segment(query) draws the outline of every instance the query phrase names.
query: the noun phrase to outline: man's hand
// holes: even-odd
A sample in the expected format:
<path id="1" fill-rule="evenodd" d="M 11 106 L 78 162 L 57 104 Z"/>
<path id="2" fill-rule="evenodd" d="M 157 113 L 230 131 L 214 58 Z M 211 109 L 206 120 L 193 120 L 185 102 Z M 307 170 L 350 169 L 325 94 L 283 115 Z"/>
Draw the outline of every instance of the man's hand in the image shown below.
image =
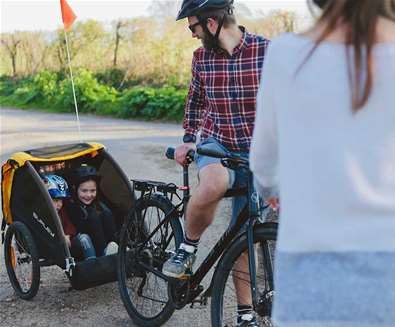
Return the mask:
<path id="1" fill-rule="evenodd" d="M 190 150 L 192 150 L 196 151 L 196 145 L 193 143 L 184 143 L 176 148 L 175 153 L 175 159 L 178 164 L 183 165 L 187 164 L 186 156 Z"/>
<path id="2" fill-rule="evenodd" d="M 70 249 L 71 246 L 70 235 L 65 235 L 66 244 L 67 244 Z"/>

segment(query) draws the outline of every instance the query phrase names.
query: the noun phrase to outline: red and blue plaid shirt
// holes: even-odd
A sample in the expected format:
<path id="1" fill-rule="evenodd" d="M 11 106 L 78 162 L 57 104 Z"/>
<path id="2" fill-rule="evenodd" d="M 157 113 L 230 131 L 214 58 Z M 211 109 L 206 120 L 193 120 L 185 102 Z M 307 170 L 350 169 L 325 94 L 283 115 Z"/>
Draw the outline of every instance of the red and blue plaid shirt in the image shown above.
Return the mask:
<path id="1" fill-rule="evenodd" d="M 243 36 L 239 44 L 234 50 L 232 55 L 207 50 L 202 47 L 194 52 L 192 63 L 192 78 L 187 99 L 183 126 L 186 134 L 196 135 L 197 131 L 201 129 L 201 139 L 213 137 L 231 151 L 242 152 L 248 152 L 254 126 L 256 107 L 256 98 L 260 82 L 261 72 L 269 41 L 265 38 L 248 33 L 241 27 Z"/>

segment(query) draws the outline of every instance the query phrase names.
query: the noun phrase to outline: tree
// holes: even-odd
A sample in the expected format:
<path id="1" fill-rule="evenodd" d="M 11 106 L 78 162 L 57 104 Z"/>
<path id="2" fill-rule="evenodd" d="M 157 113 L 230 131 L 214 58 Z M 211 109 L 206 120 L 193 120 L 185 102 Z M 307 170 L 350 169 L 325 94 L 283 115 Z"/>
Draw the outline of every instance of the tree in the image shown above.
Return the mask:
<path id="1" fill-rule="evenodd" d="M 8 34 L 3 34 L 1 38 L 1 43 L 5 49 L 10 58 L 12 67 L 12 76 L 14 77 L 17 75 L 16 62 L 18 51 L 19 46 L 21 42 L 20 34 L 18 33 L 11 33 L 13 34 L 6 33 Z"/>
<path id="2" fill-rule="evenodd" d="M 100 66 L 101 62 L 105 61 L 104 53 L 109 48 L 109 44 L 107 43 L 108 33 L 104 30 L 103 26 L 100 22 L 93 20 L 89 20 L 82 23 L 76 23 L 68 34 L 68 43 L 71 60 L 86 68 L 91 68 Z M 57 55 L 61 69 L 64 68 L 65 63 L 67 63 L 67 55 L 65 35 L 63 29 L 58 29 L 56 41 L 58 49 Z"/>
<path id="3" fill-rule="evenodd" d="M 32 75 L 38 72 L 39 70 L 47 68 L 45 62 L 50 49 L 50 45 L 44 32 L 21 32 L 20 54 L 19 59 L 21 65 L 24 67 L 22 73 L 24 75 Z"/>
<path id="4" fill-rule="evenodd" d="M 271 38 L 282 32 L 293 32 L 297 29 L 296 18 L 296 14 L 293 12 L 282 10 L 275 10 L 277 11 L 272 11 L 268 14 L 255 19 L 242 18 L 241 21 L 242 24 L 248 27 L 248 30 L 254 33 L 258 34 L 263 35 L 268 38 Z"/>
<path id="5" fill-rule="evenodd" d="M 118 54 L 119 44 L 121 37 L 120 30 L 123 25 L 123 23 L 122 21 L 118 21 L 116 24 L 115 29 L 115 44 L 113 62 L 113 67 L 115 68 L 117 65 L 117 58 Z"/>

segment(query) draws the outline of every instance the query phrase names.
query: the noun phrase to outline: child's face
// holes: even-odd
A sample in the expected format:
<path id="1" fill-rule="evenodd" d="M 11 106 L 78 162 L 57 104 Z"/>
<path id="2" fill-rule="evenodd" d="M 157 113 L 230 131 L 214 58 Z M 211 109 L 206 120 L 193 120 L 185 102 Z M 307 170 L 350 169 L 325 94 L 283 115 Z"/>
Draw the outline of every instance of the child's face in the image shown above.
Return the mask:
<path id="1" fill-rule="evenodd" d="M 52 199 L 53 204 L 56 210 L 58 211 L 62 208 L 63 204 L 63 200 L 61 199 Z"/>
<path id="2" fill-rule="evenodd" d="M 80 184 L 77 190 L 77 195 L 80 201 L 86 205 L 90 205 L 96 198 L 97 193 L 97 189 L 96 182 L 92 180 L 90 180 Z"/>

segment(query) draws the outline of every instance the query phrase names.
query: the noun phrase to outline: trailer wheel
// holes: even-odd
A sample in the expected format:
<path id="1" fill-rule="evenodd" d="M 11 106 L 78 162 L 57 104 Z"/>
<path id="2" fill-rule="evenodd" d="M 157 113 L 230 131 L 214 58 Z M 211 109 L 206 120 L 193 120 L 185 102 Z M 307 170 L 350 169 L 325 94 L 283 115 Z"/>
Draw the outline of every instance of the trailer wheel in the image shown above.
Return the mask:
<path id="1" fill-rule="evenodd" d="M 40 270 L 38 253 L 37 248 L 32 235 L 26 225 L 20 222 L 13 222 L 7 229 L 4 245 L 4 255 L 7 272 L 12 286 L 18 296 L 23 299 L 28 300 L 34 297 L 38 292 L 40 280 Z"/>

